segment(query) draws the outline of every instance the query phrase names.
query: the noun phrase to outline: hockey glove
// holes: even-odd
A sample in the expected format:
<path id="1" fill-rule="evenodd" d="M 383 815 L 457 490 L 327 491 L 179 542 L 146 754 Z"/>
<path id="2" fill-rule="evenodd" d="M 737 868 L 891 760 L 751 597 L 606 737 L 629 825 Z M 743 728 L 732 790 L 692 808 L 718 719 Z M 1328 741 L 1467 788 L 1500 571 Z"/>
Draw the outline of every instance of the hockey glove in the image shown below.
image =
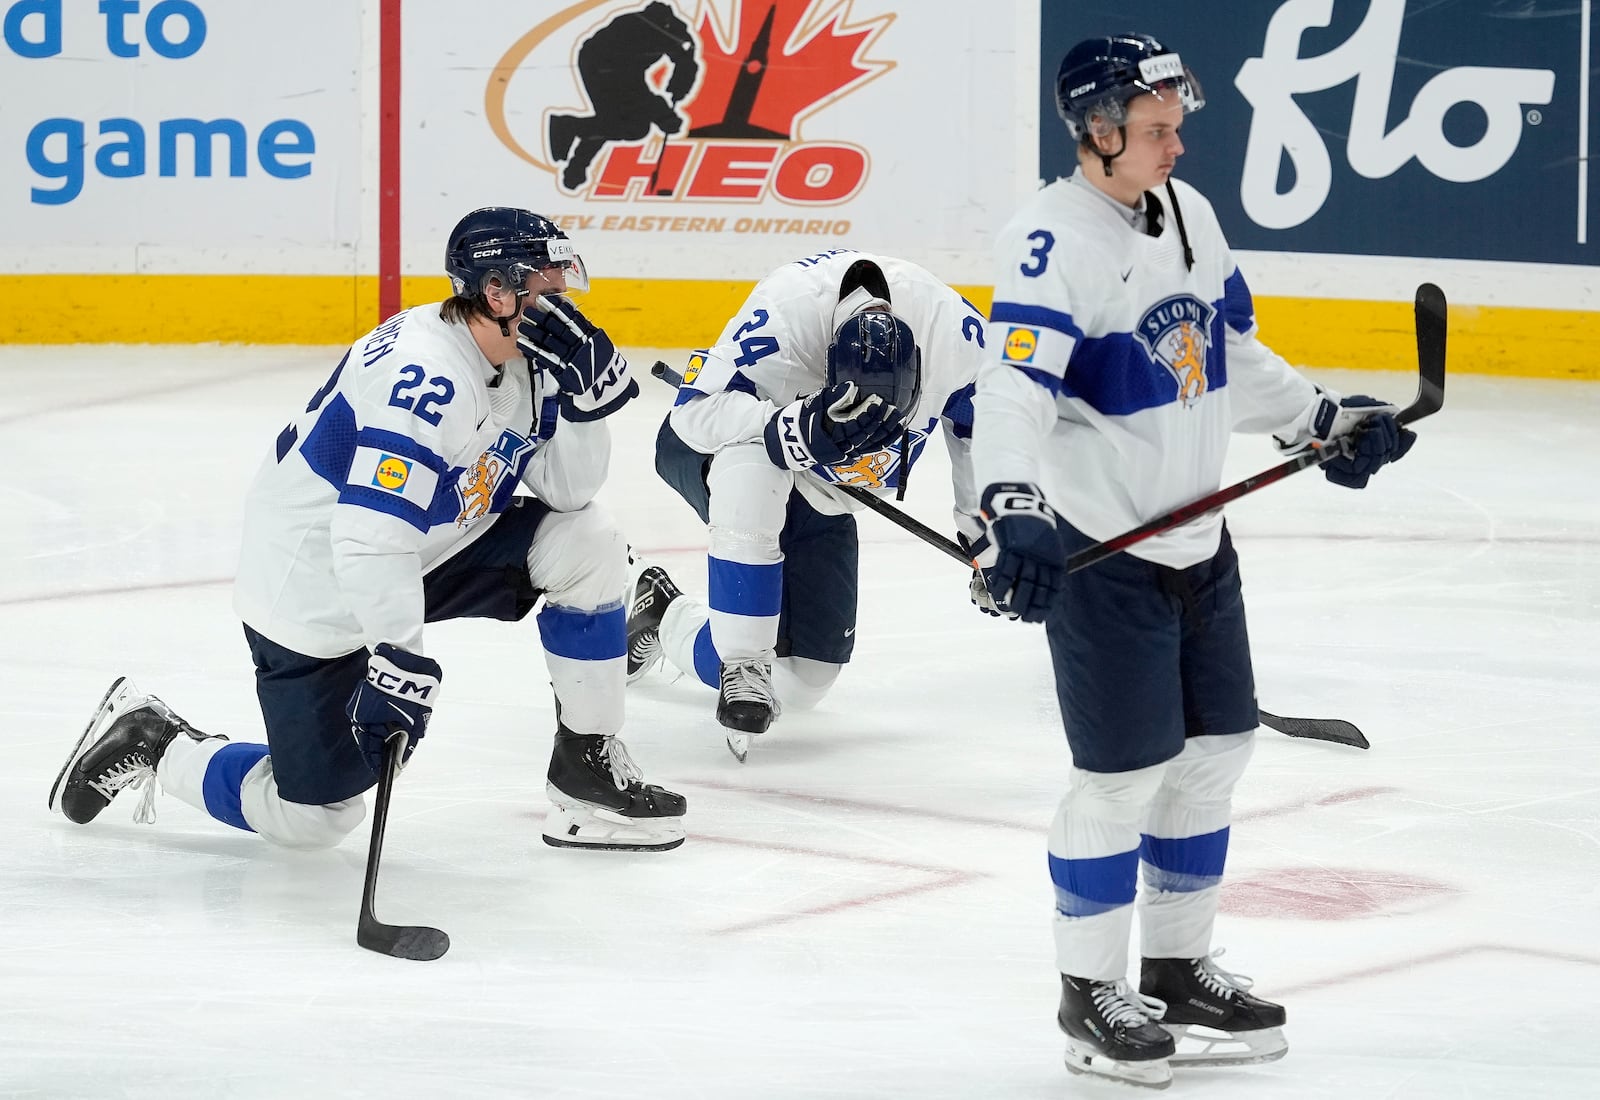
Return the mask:
<path id="1" fill-rule="evenodd" d="M 996 483 L 988 486 L 982 495 L 980 512 L 987 529 L 974 544 L 975 564 L 997 609 L 1029 622 L 1044 622 L 1062 587 L 1066 561 L 1056 526 L 1057 516 L 1036 485 L 1028 483 Z"/>
<path id="2" fill-rule="evenodd" d="M 1365 395 L 1344 396 L 1336 405 L 1331 396 L 1324 395 L 1312 413 L 1310 439 L 1323 443 L 1337 443 L 1343 439 L 1346 453 L 1323 464 L 1322 468 L 1329 482 L 1349 488 L 1360 489 L 1366 486 L 1371 475 L 1388 462 L 1397 461 L 1405 455 L 1415 441 L 1415 433 L 1399 425 L 1395 415 L 1399 410 L 1396 406 Z"/>
<path id="3" fill-rule="evenodd" d="M 595 326 L 565 296 L 539 295 L 525 311 L 518 326 L 519 346 L 531 363 L 552 373 L 560 390 L 562 410 L 569 421 L 593 421 L 609 415 L 639 393 L 638 383 L 631 376 L 627 360 L 617 351 L 605 331 Z"/>
<path id="4" fill-rule="evenodd" d="M 402 748 L 402 765 L 407 761 L 426 731 L 432 708 L 438 697 L 442 673 L 438 662 L 387 643 L 379 643 L 369 659 L 367 678 L 355 690 L 346 709 L 357 745 L 375 773 L 381 771 L 385 744 L 394 737 L 403 736 L 407 739 Z"/>
<path id="5" fill-rule="evenodd" d="M 856 383 L 839 383 L 801 397 L 778 410 L 765 426 L 764 439 L 769 458 L 778 467 L 798 471 L 817 465 L 832 466 L 854 456 L 881 448 L 901 427 L 900 411 L 877 395 L 860 398 Z"/>
<path id="6" fill-rule="evenodd" d="M 1017 613 L 998 603 L 990 592 L 982 570 L 976 563 L 979 556 L 991 557 L 992 543 L 986 532 L 971 540 L 964 534 L 958 534 L 958 542 L 974 564 L 969 585 L 969 597 L 974 606 L 987 615 L 1015 620 L 1019 617 Z"/>

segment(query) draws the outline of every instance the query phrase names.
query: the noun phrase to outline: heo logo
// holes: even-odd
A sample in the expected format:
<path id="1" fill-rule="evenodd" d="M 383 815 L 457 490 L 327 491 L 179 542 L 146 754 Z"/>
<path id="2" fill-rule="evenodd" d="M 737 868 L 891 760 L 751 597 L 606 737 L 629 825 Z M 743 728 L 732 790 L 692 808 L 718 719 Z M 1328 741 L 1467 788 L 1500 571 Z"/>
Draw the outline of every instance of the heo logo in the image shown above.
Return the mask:
<path id="1" fill-rule="evenodd" d="M 1406 4 L 1404 0 L 1372 0 L 1362 24 L 1341 46 L 1315 57 L 1299 57 L 1299 43 L 1304 30 L 1330 25 L 1334 0 L 1288 0 L 1279 6 L 1268 26 L 1261 56 L 1247 59 L 1234 82 L 1254 110 L 1242 171 L 1241 202 L 1247 214 L 1263 228 L 1288 229 L 1313 218 L 1327 198 L 1331 183 L 1331 162 L 1322 135 L 1295 103 L 1293 95 L 1328 90 L 1356 78 L 1357 84 L 1347 143 L 1348 163 L 1362 176 L 1374 180 L 1392 175 L 1413 157 L 1437 178 L 1460 183 L 1482 180 L 1502 168 L 1514 154 L 1522 133 L 1524 106 L 1549 104 L 1556 76 L 1552 70 L 1465 66 L 1441 70 L 1423 85 L 1402 122 L 1385 132 Z M 1474 103 L 1487 119 L 1484 133 L 1473 145 L 1456 146 L 1443 133 L 1443 119 L 1457 103 Z M 1296 178 L 1287 193 L 1276 190 L 1282 155 L 1290 157 Z"/>

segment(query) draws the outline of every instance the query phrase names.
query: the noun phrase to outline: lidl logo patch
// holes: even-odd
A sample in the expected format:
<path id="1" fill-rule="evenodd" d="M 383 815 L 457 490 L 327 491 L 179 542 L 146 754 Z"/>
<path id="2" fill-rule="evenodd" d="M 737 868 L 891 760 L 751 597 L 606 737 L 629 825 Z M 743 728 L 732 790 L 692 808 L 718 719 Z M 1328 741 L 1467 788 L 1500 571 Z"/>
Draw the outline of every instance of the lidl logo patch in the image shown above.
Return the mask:
<path id="1" fill-rule="evenodd" d="M 393 492 L 401 492 L 409 479 L 412 467 L 412 462 L 384 453 L 379 460 L 372 481 L 373 486 Z"/>
<path id="2" fill-rule="evenodd" d="M 691 357 L 687 368 L 683 375 L 683 384 L 692 384 L 697 378 L 705 363 L 705 356 L 697 354 Z"/>
<path id="3" fill-rule="evenodd" d="M 1022 364 L 1031 363 L 1037 350 L 1039 339 L 1039 332 L 1036 328 L 1012 327 L 1008 330 L 1004 343 L 1004 358 L 1006 362 Z"/>

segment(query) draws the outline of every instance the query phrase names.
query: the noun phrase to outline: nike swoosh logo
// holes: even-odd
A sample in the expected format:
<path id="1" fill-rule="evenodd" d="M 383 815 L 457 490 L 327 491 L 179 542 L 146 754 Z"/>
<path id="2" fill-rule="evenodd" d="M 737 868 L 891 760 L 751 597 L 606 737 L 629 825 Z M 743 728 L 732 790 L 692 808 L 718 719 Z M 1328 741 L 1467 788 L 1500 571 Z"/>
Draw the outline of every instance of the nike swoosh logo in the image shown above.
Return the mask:
<path id="1" fill-rule="evenodd" d="M 855 627 L 851 627 L 844 632 L 845 637 L 851 637 L 855 631 Z"/>
<path id="2" fill-rule="evenodd" d="M 1133 268 L 1130 267 L 1127 271 L 1121 273 L 1121 279 L 1124 283 L 1128 280 L 1132 272 Z"/>
<path id="3" fill-rule="evenodd" d="M 475 430 L 480 430 L 490 417 L 487 413 L 486 416 L 478 421 Z M 1123 279 L 1127 279 L 1125 275 Z"/>

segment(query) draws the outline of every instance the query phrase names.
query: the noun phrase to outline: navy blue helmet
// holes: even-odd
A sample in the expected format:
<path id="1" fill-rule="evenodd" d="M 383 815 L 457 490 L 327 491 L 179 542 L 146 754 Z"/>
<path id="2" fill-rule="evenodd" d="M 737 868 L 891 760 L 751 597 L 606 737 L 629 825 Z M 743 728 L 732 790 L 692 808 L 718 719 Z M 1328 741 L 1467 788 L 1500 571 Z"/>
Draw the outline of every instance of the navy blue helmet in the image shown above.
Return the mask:
<path id="1" fill-rule="evenodd" d="M 1150 35 L 1130 33 L 1086 39 L 1070 49 L 1062 59 L 1056 80 L 1056 105 L 1074 141 L 1082 142 L 1097 128 L 1089 119 L 1104 120 L 1102 133 L 1126 123 L 1128 102 L 1141 94 L 1176 94 L 1186 115 L 1202 108 L 1205 102 L 1201 85 L 1176 52 L 1170 51 Z"/>
<path id="2" fill-rule="evenodd" d="M 471 297 L 482 293 L 494 278 L 520 295 L 527 293 L 525 284 L 528 274 L 553 266 L 565 267 L 568 288 L 581 291 L 589 289 L 586 271 L 568 235 L 551 220 L 523 209 L 504 207 L 487 207 L 472 211 L 459 221 L 449 236 L 444 264 L 456 295 Z"/>
<path id="3" fill-rule="evenodd" d="M 921 355 L 909 325 L 891 312 L 881 309 L 865 309 L 845 320 L 836 331 L 828 352 L 827 381 L 829 385 L 854 382 L 865 395 L 877 395 L 900 410 L 903 418 L 908 418 L 915 409 L 921 395 Z"/>

